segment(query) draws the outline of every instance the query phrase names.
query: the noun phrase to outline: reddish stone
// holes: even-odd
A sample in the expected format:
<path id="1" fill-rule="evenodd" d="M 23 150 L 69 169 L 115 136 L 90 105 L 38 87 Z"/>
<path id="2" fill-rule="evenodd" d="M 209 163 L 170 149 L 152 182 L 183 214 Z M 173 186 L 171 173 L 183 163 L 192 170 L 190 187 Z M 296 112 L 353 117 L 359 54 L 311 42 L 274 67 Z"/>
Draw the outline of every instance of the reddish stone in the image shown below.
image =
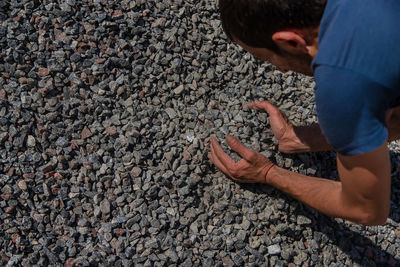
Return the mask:
<path id="1" fill-rule="evenodd" d="M 69 165 L 70 169 L 76 169 L 78 166 L 78 161 L 77 160 L 73 160 L 69 162 Z"/>
<path id="2" fill-rule="evenodd" d="M 141 168 L 137 167 L 135 167 L 131 170 L 131 174 L 135 177 L 137 177 L 135 178 L 139 177 L 142 171 Z"/>
<path id="3" fill-rule="evenodd" d="M 146 135 L 147 131 L 148 130 L 144 128 L 142 129 L 140 129 L 142 130 L 138 133 L 142 136 Z"/>
<path id="4" fill-rule="evenodd" d="M 52 156 L 56 156 L 57 152 L 55 149 L 51 148 L 47 148 L 45 151 L 48 155 Z"/>
<path id="5" fill-rule="evenodd" d="M 83 166 L 88 170 L 92 170 L 93 168 L 91 164 L 89 163 L 84 163 Z"/>
<path id="6" fill-rule="evenodd" d="M 118 136 L 117 128 L 115 126 L 111 126 L 106 128 L 106 132 L 111 136 L 114 137 Z"/>
<path id="7" fill-rule="evenodd" d="M 3 77 L 8 78 L 10 77 L 10 74 L 7 72 L 2 72 Z"/>
<path id="8" fill-rule="evenodd" d="M 79 148 L 79 147 L 76 141 L 74 140 L 72 140 L 71 143 L 70 147 L 72 147 L 70 148 L 74 150 Z"/>
<path id="9" fill-rule="evenodd" d="M 214 125 L 212 121 L 206 120 L 205 124 L 206 128 L 210 130 L 214 128 Z"/>
<path id="10" fill-rule="evenodd" d="M 50 171 L 50 172 L 45 173 L 45 178 L 49 178 L 53 176 L 54 176 L 55 172 L 54 171 Z"/>
<path id="11" fill-rule="evenodd" d="M 118 240 L 115 238 L 113 238 L 110 242 L 111 248 L 115 251 L 117 247 L 118 244 Z"/>
<path id="12" fill-rule="evenodd" d="M 14 196 L 10 193 L 4 193 L 0 195 L 0 197 L 4 200 L 8 200 L 12 198 Z"/>
<path id="13" fill-rule="evenodd" d="M 39 68 L 38 73 L 38 75 L 42 77 L 45 76 L 49 75 L 50 71 L 50 69 L 46 68 L 41 68 L 43 67 Z"/>
<path id="14" fill-rule="evenodd" d="M 34 23 L 37 24 L 41 21 L 41 17 L 40 16 L 36 16 L 34 19 Z"/>
<path id="15" fill-rule="evenodd" d="M 103 58 L 99 58 L 94 61 L 99 64 L 100 64 L 104 63 L 106 59 Z"/>
<path id="16" fill-rule="evenodd" d="M 56 33 L 55 38 L 58 42 L 59 41 L 65 42 L 67 35 L 63 32 L 61 32 L 57 34 Z"/>
<path id="17" fill-rule="evenodd" d="M 263 231 L 258 229 L 256 235 L 259 236 L 264 234 L 264 232 Z"/>
<path id="18" fill-rule="evenodd" d="M 193 79 L 192 84 L 195 89 L 197 89 L 197 84 L 196 80 L 194 80 Z M 204 89 L 203 88 L 203 90 L 204 90 Z"/>
<path id="19" fill-rule="evenodd" d="M 225 257 L 224 257 L 221 259 L 223 264 L 225 265 L 223 266 L 226 266 L 231 267 L 235 265 L 231 258 L 227 256 Z"/>
<path id="20" fill-rule="evenodd" d="M 56 187 L 52 187 L 51 190 L 53 195 L 57 195 L 58 191 L 60 191 L 60 188 L 55 186 Z"/>
<path id="21" fill-rule="evenodd" d="M 85 42 L 79 42 L 78 44 L 78 48 L 79 46 L 80 48 L 90 46 Z"/>
<path id="22" fill-rule="evenodd" d="M 190 152 L 189 153 L 186 149 L 185 152 L 184 150 L 182 154 L 184 159 L 184 160 L 189 161 L 192 159 Z"/>
<path id="23" fill-rule="evenodd" d="M 123 17 L 123 12 L 120 10 L 114 10 L 113 15 L 112 13 L 112 18 L 114 19 L 118 19 Z"/>
<path id="24" fill-rule="evenodd" d="M 93 85 L 95 80 L 95 76 L 93 75 L 88 75 L 87 80 L 89 84 L 89 85 Z"/>
<path id="25" fill-rule="evenodd" d="M 14 244 L 17 243 L 17 239 L 20 237 L 18 233 L 15 233 L 13 236 L 12 241 Z"/>
<path id="26" fill-rule="evenodd" d="M 88 153 L 92 153 L 96 152 L 99 148 L 99 145 L 98 144 L 94 144 L 92 145 L 88 145 L 87 148 Z"/>
<path id="27" fill-rule="evenodd" d="M 32 179 L 36 176 L 35 175 L 34 173 L 24 173 L 23 176 L 23 178 L 28 179 Z"/>
<path id="28" fill-rule="evenodd" d="M 5 212 L 9 214 L 11 214 L 14 210 L 15 207 L 14 206 L 10 206 L 6 208 L 5 207 Z"/>
<path id="29" fill-rule="evenodd" d="M 7 173 L 7 177 L 8 176 L 10 177 L 14 175 L 14 172 L 15 168 L 14 167 L 10 167 L 10 168 Z"/>
<path id="30" fill-rule="evenodd" d="M 139 95 L 139 98 L 142 99 L 145 95 L 145 91 L 143 90 L 141 90 L 138 95 Z"/>
<path id="31" fill-rule="evenodd" d="M 14 23 L 15 22 L 19 22 L 21 18 L 21 16 L 19 15 L 13 18 Z"/>
<path id="32" fill-rule="evenodd" d="M 114 228 L 114 233 L 118 236 L 123 236 L 125 233 L 125 229 L 119 228 L 115 229 Z"/>
<path id="33" fill-rule="evenodd" d="M 160 18 L 159 18 L 154 21 L 151 26 L 154 28 L 154 27 L 158 27 L 159 26 L 164 27 L 166 22 L 166 18 L 162 18 L 164 17 Z"/>
<path id="34" fill-rule="evenodd" d="M 90 130 L 86 127 L 82 130 L 81 135 L 81 137 L 82 139 L 86 139 L 92 136 L 92 134 Z"/>
<path id="35" fill-rule="evenodd" d="M 58 225 L 54 227 L 54 231 L 58 234 L 61 235 L 63 234 L 63 226 L 62 225 Z"/>
<path id="36" fill-rule="evenodd" d="M 46 88 L 42 88 L 38 89 L 38 91 L 43 97 L 47 95 L 48 91 L 48 89 Z"/>
<path id="37" fill-rule="evenodd" d="M 65 266 L 68 267 L 73 267 L 74 265 L 74 261 L 76 260 L 72 258 L 68 258 L 70 259 L 67 259 Z"/>
<path id="38" fill-rule="evenodd" d="M 20 77 L 18 80 L 20 84 L 26 84 L 27 82 L 27 78 L 25 77 Z"/>
<path id="39" fill-rule="evenodd" d="M 5 99 L 6 97 L 6 91 L 4 89 L 0 89 L 0 98 Z"/>
<path id="40" fill-rule="evenodd" d="M 63 179 L 63 176 L 59 173 L 58 172 L 54 174 L 54 177 L 57 179 Z"/>
<path id="41" fill-rule="evenodd" d="M 10 259 L 6 254 L 2 253 L 1 256 L 2 260 L 6 262 L 8 262 Z"/>

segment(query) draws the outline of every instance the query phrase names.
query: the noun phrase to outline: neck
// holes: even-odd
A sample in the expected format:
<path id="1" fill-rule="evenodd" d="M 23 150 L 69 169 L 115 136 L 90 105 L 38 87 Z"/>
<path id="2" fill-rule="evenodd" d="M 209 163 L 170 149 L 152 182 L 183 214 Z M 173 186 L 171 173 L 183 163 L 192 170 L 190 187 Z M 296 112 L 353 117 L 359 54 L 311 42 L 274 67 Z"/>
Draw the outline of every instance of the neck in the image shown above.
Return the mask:
<path id="1" fill-rule="evenodd" d="M 318 51 L 318 41 L 319 25 L 318 27 L 306 30 L 306 34 L 305 39 L 307 43 L 307 47 L 308 53 L 313 59 L 315 57 Z"/>

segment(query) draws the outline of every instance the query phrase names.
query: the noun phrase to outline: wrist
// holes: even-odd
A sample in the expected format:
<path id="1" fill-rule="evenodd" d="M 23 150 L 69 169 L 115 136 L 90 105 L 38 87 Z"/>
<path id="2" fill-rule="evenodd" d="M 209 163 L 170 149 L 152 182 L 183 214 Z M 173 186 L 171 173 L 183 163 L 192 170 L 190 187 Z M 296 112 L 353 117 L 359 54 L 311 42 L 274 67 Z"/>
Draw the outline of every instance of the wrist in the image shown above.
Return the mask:
<path id="1" fill-rule="evenodd" d="M 287 137 L 283 139 L 279 140 L 279 151 L 287 154 L 303 152 L 307 152 L 310 151 L 310 147 L 302 142 L 297 136 L 293 136 L 291 137 Z"/>
<path id="2" fill-rule="evenodd" d="M 268 168 L 264 176 L 264 184 L 269 184 L 269 177 L 267 176 L 271 175 L 271 173 L 270 175 L 271 171 L 276 165 L 272 163 Z"/>

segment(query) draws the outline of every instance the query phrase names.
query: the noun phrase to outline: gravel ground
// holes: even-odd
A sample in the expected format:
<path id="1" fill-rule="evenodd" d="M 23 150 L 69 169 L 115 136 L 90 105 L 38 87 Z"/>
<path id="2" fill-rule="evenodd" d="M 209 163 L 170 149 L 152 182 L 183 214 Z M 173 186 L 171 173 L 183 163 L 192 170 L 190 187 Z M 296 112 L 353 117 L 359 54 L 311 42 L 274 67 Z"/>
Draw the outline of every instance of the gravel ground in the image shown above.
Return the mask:
<path id="1" fill-rule="evenodd" d="M 238 184 L 226 178 L 207 160 L 207 138 L 214 136 L 223 141 L 227 133 L 233 134 L 250 147 L 265 154 L 278 165 L 297 172 L 333 179 L 337 177 L 334 153 L 320 153 L 289 155 L 279 153 L 269 128 L 267 114 L 244 109 L 242 105 L 250 101 L 268 99 L 281 107 L 295 124 L 308 124 L 315 121 L 312 78 L 292 73 L 281 74 L 268 64 L 257 63 L 244 51 L 228 42 L 222 31 L 214 1 L 95 0 L 37 1 L 18 1 L 2 0 L 0 7 L 0 266 L 92 266 L 171 266 L 363 266 L 396 265 L 400 263 L 399 197 L 400 183 L 400 144 L 392 142 L 393 184 L 391 217 L 383 227 L 366 227 L 326 217 L 267 186 Z"/>

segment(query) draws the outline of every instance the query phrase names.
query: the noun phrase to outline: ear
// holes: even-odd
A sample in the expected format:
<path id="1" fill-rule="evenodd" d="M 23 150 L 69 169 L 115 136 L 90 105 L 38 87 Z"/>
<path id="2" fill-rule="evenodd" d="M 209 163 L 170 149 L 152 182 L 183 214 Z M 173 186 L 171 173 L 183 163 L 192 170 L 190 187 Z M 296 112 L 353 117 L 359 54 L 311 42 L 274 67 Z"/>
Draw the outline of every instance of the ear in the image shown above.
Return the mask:
<path id="1" fill-rule="evenodd" d="M 278 31 L 280 32 L 276 32 L 272 35 L 272 39 L 276 44 L 282 51 L 285 51 L 291 54 L 308 54 L 308 51 L 307 44 L 304 38 L 298 33 L 294 31 Z"/>

